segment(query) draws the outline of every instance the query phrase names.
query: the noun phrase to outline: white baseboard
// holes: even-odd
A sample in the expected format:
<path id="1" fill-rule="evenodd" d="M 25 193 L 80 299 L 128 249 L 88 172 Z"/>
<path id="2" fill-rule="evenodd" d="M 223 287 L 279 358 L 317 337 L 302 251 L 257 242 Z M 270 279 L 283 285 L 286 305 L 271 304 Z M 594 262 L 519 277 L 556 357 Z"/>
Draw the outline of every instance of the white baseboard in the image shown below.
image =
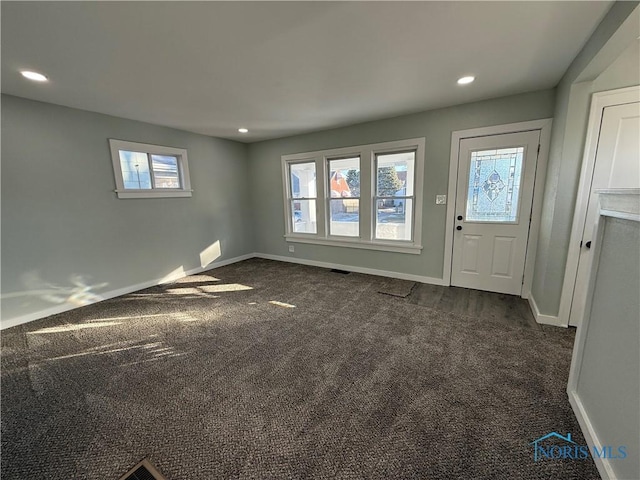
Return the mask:
<path id="1" fill-rule="evenodd" d="M 603 448 L 593 425 L 580 399 L 575 390 L 567 390 L 569 401 L 579 424 L 587 445 L 597 447 L 599 451 Z M 611 464 L 610 459 L 606 458 L 601 458 L 593 454 L 592 458 L 597 468 L 599 473 L 603 480 L 616 480 L 617 478 Z"/>
<path id="2" fill-rule="evenodd" d="M 106 292 L 100 295 L 101 300 L 91 303 L 97 303 L 100 301 L 109 299 L 161 284 L 171 282 L 187 276 L 195 274 L 252 258 L 255 256 L 252 253 L 212 263 L 203 267 L 199 267 L 185 271 L 174 272 L 167 276 Z M 79 307 L 76 305 L 65 303 L 24 315 L 7 319 L 2 319 L 0 326 L 1 330 L 57 314 L 72 310 Z"/>
<path id="3" fill-rule="evenodd" d="M 549 315 L 541 314 L 534 299 L 533 295 L 529 292 L 527 299 L 530 305 L 532 312 L 537 323 L 540 324 L 550 325 L 562 327 L 567 327 L 567 325 L 563 324 L 558 316 L 553 316 Z"/>
<path id="4" fill-rule="evenodd" d="M 252 253 L 217 262 L 215 262 L 204 267 L 199 267 L 186 271 L 180 270 L 172 273 L 167 276 L 113 290 L 102 294 L 101 300 L 109 299 L 161 284 L 171 282 L 187 276 L 256 257 L 278 261 L 328 268 L 334 268 L 359 273 L 419 282 L 422 283 L 447 286 L 449 284 L 441 278 L 437 278 L 355 266 L 311 260 L 300 258 L 257 253 Z M 35 312 L 1 321 L 0 328 L 4 329 L 75 309 L 79 306 L 66 303 Z"/>
<path id="5" fill-rule="evenodd" d="M 347 265 L 311 260 L 300 258 L 259 253 L 255 253 L 254 256 L 260 258 L 291 263 L 327 268 L 334 268 L 359 273 L 394 278 L 422 283 L 438 285 L 449 285 L 441 278 L 430 277 L 376 269 Z"/>

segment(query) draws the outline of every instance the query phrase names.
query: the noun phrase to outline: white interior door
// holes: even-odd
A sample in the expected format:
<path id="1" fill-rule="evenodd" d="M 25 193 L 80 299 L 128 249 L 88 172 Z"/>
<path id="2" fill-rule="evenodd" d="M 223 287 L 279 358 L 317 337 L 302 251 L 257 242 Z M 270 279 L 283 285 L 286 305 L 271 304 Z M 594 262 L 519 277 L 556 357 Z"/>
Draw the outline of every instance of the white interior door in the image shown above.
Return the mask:
<path id="1" fill-rule="evenodd" d="M 464 139 L 460 141 L 455 211 L 456 216 L 453 246 L 451 285 L 503 293 L 521 295 L 522 288 L 540 135 L 540 130 L 530 131 Z"/>
<path id="2" fill-rule="evenodd" d="M 569 321 L 570 325 L 577 326 L 583 317 L 586 303 L 587 286 L 593 261 L 592 247 L 593 235 L 599 219 L 597 189 L 640 188 L 640 102 L 605 107 L 602 115 L 594 168 L 590 191 L 585 223 L 582 235 L 577 274 Z"/>

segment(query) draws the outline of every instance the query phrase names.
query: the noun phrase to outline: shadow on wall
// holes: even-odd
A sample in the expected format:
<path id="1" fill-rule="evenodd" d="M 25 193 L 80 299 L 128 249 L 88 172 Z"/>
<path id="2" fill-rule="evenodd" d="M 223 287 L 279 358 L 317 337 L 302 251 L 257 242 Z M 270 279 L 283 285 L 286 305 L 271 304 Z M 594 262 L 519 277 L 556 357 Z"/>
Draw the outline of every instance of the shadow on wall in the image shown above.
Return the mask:
<path id="1" fill-rule="evenodd" d="M 113 297 L 107 292 L 101 295 L 97 292 L 109 286 L 109 282 L 91 283 L 91 276 L 82 274 L 71 274 L 67 282 L 60 283 L 46 280 L 39 271 L 33 270 L 23 274 L 21 278 L 22 290 L 18 291 L 0 294 L 0 301 L 11 311 L 21 311 L 37 308 L 37 303 L 53 304 L 67 310 L 92 304 Z M 204 269 L 222 256 L 221 242 L 217 240 L 199 253 L 200 267 Z M 182 264 L 158 280 L 150 280 L 147 285 L 171 283 L 189 275 Z M 195 294 L 207 294 L 245 289 L 250 288 L 242 285 L 227 285 L 223 286 L 210 286 L 199 289 Z M 180 293 L 188 293 L 184 290 Z"/>
<path id="2" fill-rule="evenodd" d="M 106 283 L 90 284 L 90 277 L 85 275 L 77 274 L 70 275 L 68 285 L 59 283 L 49 282 L 43 279 L 38 271 L 31 271 L 23 274 L 21 280 L 24 287 L 22 291 L 6 293 L 0 296 L 3 303 L 9 300 L 25 306 L 32 304 L 31 300 L 36 299 L 49 303 L 58 305 L 66 303 L 78 307 L 88 305 L 103 300 L 103 296 L 100 295 L 95 291 L 103 289 L 110 284 Z"/>

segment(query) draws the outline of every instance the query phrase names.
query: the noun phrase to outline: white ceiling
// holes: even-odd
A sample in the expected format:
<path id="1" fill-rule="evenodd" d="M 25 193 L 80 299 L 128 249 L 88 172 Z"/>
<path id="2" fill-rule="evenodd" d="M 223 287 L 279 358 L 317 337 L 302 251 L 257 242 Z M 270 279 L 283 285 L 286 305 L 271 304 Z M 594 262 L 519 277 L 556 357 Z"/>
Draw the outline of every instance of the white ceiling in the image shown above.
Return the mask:
<path id="1" fill-rule="evenodd" d="M 328 128 L 555 86 L 613 2 L 549 2 L 84 2 L 2 2 L 2 93 L 173 127 L 204 134 L 250 142 Z M 19 76 L 20 69 L 32 69 L 48 75 L 50 82 L 43 84 L 29 81 Z M 468 74 L 478 77 L 473 85 L 457 86 L 456 78 Z M 249 135 L 236 132 L 241 125 L 250 129 Z"/>

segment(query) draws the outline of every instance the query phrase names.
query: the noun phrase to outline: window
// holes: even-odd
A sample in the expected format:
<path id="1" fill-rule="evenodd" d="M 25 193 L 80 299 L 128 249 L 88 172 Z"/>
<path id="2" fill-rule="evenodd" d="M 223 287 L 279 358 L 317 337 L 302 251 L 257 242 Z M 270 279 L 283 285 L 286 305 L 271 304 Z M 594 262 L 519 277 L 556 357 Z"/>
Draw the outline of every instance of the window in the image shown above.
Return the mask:
<path id="1" fill-rule="evenodd" d="M 424 138 L 282 156 L 286 225 L 285 239 L 290 242 L 310 243 L 420 254 L 423 164 L 424 160 Z"/>
<path id="2" fill-rule="evenodd" d="M 190 184 L 187 155 L 187 151 L 183 149 L 109 139 L 116 184 L 116 192 L 119 198 L 188 197 L 192 195 Z"/>
<path id="3" fill-rule="evenodd" d="M 328 176 L 330 196 L 329 200 L 329 235 L 352 237 L 359 237 L 360 169 L 360 157 L 328 160 Z"/>
<path id="4" fill-rule="evenodd" d="M 518 207 L 524 149 L 524 147 L 515 147 L 496 150 L 474 151 L 471 155 L 466 211 L 466 222 L 518 223 Z"/>
<path id="5" fill-rule="evenodd" d="M 289 201 L 291 213 L 291 219 L 293 226 L 293 231 L 299 233 L 309 233 L 314 234 L 317 232 L 316 211 L 316 170 L 315 163 L 311 162 L 304 163 L 293 163 L 289 165 L 290 175 L 290 190 Z"/>
<path id="6" fill-rule="evenodd" d="M 411 221 L 413 217 L 415 166 L 415 151 L 400 153 L 382 154 L 376 155 L 376 194 L 374 202 L 376 206 L 376 226 L 375 235 L 376 239 L 401 240 L 411 241 L 413 226 Z"/>

